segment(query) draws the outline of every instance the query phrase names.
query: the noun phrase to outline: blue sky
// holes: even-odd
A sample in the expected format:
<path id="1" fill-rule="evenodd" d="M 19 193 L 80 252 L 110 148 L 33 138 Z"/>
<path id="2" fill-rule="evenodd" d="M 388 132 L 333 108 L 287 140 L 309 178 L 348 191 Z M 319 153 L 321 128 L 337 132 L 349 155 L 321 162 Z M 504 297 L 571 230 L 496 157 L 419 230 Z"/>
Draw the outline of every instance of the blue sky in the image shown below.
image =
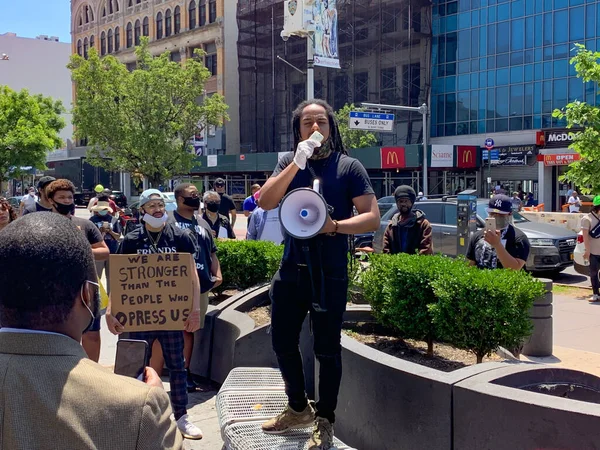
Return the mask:
<path id="1" fill-rule="evenodd" d="M 58 36 L 61 42 L 71 42 L 70 29 L 70 0 L 0 0 L 0 34 L 8 32 L 15 32 L 18 36 L 34 38 L 39 35 Z"/>

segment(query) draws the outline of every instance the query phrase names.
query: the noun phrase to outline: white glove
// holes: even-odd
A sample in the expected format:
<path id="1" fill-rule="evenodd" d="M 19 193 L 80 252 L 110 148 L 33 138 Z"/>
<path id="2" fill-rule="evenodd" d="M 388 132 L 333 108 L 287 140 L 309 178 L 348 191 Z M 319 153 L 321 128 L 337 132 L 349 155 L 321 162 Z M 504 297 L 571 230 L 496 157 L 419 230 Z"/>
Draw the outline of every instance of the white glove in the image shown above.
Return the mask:
<path id="1" fill-rule="evenodd" d="M 321 146 L 321 143 L 315 140 L 309 139 L 299 143 L 297 147 L 293 161 L 301 170 L 305 170 L 307 161 L 312 156 L 315 148 Z"/>

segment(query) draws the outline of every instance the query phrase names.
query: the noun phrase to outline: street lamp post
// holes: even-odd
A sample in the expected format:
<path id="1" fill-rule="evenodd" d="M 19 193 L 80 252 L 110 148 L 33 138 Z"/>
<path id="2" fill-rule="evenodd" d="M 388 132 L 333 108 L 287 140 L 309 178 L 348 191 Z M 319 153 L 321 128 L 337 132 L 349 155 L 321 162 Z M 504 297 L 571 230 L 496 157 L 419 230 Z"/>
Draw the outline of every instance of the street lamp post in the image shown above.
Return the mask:
<path id="1" fill-rule="evenodd" d="M 381 109 L 406 111 L 417 112 L 422 115 L 423 150 L 423 167 L 422 171 L 423 175 L 423 192 L 426 197 L 428 194 L 428 178 L 427 174 L 428 166 L 427 143 L 428 142 L 427 135 L 427 121 L 428 107 L 425 103 L 418 107 L 403 106 L 395 105 L 389 105 L 369 103 L 362 102 L 361 105 L 368 108 Z"/>

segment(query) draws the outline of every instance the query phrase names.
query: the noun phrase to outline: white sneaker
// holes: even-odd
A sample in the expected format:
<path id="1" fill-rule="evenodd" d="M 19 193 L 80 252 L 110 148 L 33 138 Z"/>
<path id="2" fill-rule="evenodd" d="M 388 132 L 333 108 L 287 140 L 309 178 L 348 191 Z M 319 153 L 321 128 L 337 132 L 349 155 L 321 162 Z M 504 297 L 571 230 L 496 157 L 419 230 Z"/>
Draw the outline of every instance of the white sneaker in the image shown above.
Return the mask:
<path id="1" fill-rule="evenodd" d="M 188 414 L 183 415 L 185 416 L 180 417 L 177 421 L 177 426 L 179 430 L 182 434 L 184 438 L 193 440 L 197 440 L 202 439 L 203 435 L 201 429 L 191 422 L 190 422 Z"/>
<path id="2" fill-rule="evenodd" d="M 600 301 L 600 296 L 595 294 L 590 298 L 589 297 L 588 302 L 590 302 L 591 303 Z"/>

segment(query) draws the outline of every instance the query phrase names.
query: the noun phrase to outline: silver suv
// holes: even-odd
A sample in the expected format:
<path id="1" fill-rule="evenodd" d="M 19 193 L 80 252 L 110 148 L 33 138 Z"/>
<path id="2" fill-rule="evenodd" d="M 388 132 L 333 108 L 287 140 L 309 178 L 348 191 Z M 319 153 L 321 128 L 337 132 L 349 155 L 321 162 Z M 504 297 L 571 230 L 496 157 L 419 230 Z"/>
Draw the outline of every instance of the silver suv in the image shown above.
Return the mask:
<path id="1" fill-rule="evenodd" d="M 534 272 L 544 272 L 549 275 L 557 274 L 573 264 L 573 254 L 577 241 L 577 235 L 573 232 L 562 227 L 530 221 L 516 212 L 513 215 L 515 226 L 525 233 L 529 240 L 531 247 L 530 255 L 526 263 L 526 270 Z M 432 225 L 433 231 L 433 245 L 435 253 L 442 253 L 449 256 L 457 256 L 457 208 L 456 199 L 445 200 L 426 200 L 415 203 L 414 208 L 421 210 Z M 381 252 L 383 247 L 383 235 L 391 218 L 397 211 L 395 204 L 381 219 L 380 229 L 375 233 L 373 240 L 373 247 L 376 252 Z M 487 215 L 486 210 L 489 200 L 479 199 L 477 203 L 478 229 L 483 229 Z"/>

